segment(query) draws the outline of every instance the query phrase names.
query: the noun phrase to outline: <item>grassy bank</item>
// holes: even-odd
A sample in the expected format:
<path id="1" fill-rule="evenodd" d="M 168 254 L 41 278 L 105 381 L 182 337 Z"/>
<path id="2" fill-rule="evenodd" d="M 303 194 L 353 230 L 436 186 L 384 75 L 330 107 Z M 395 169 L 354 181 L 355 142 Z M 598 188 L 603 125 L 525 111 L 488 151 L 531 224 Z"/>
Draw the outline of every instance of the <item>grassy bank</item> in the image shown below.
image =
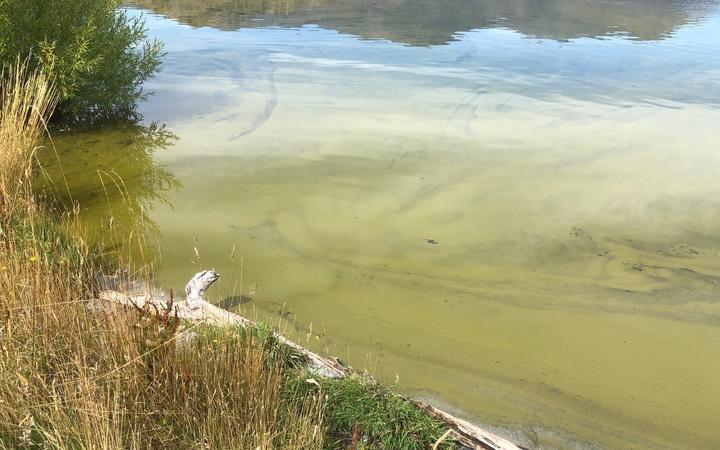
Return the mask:
<path id="1" fill-rule="evenodd" d="M 0 117 L 0 448 L 258 448 L 262 449 L 379 448 L 408 449 L 430 448 L 445 431 L 442 426 L 371 380 L 361 377 L 339 380 L 313 380 L 289 350 L 276 342 L 264 326 L 253 330 L 201 327 L 132 312 L 111 314 L 90 313 L 85 303 L 97 291 L 96 274 L 121 265 L 84 242 L 81 226 L 73 213 L 50 210 L 33 197 L 32 181 L 36 152 L 52 150 L 37 148 L 58 97 L 45 75 L 17 68 L 2 75 Z M 186 327 L 193 327 L 199 338 L 178 348 L 174 338 Z"/>

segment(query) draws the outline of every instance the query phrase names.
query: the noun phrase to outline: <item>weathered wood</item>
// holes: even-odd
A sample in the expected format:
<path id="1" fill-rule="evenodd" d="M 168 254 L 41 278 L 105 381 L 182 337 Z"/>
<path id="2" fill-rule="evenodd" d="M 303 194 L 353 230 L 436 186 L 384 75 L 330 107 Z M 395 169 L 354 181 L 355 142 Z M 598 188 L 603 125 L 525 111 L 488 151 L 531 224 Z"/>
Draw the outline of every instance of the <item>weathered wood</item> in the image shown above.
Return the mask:
<path id="1" fill-rule="evenodd" d="M 197 323 L 207 323 L 223 326 L 231 325 L 252 326 L 255 322 L 209 303 L 205 298 L 206 290 L 220 277 L 215 271 L 202 271 L 193 276 L 185 287 L 186 299 L 172 301 L 172 314 L 182 319 Z M 494 434 L 425 403 L 414 400 L 409 400 L 415 407 L 448 426 L 454 439 L 466 448 L 490 450 L 522 450 L 518 446 Z M 109 288 L 99 292 L 100 304 L 90 304 L 94 309 L 102 308 L 107 302 L 141 309 L 147 306 L 161 310 L 167 306 L 169 297 L 166 293 L 156 291 L 143 286 L 120 282 L 114 277 L 103 277 L 103 284 Z M 349 367 L 343 365 L 336 359 L 321 356 L 301 346 L 279 334 L 275 333 L 275 339 L 294 350 L 304 358 L 310 371 L 319 376 L 330 378 L 339 378 L 353 375 L 354 371 Z"/>
<path id="2" fill-rule="evenodd" d="M 187 284 L 185 290 L 187 298 L 174 301 L 172 314 L 182 319 L 197 323 L 201 322 L 219 325 L 238 325 L 243 326 L 256 325 L 253 321 L 216 306 L 206 301 L 205 294 L 208 288 L 219 278 L 218 274 L 212 271 L 198 272 Z M 112 286 L 125 285 L 123 291 L 111 290 L 104 290 L 99 293 L 99 300 L 141 309 L 148 305 L 152 305 L 159 309 L 165 308 L 168 298 L 167 294 L 127 283 L 113 283 Z M 339 363 L 334 359 L 323 357 L 299 345 L 279 334 L 275 333 L 275 338 L 280 342 L 303 356 L 310 370 L 317 375 L 330 378 L 345 377 L 353 371 Z"/>
<path id="3" fill-rule="evenodd" d="M 509 441 L 501 437 L 487 431 L 473 424 L 425 403 L 415 400 L 410 399 L 410 402 L 417 408 L 425 412 L 436 419 L 447 424 L 453 430 L 455 439 L 463 445 L 470 448 L 478 448 L 490 450 L 518 450 L 522 449 Z"/>

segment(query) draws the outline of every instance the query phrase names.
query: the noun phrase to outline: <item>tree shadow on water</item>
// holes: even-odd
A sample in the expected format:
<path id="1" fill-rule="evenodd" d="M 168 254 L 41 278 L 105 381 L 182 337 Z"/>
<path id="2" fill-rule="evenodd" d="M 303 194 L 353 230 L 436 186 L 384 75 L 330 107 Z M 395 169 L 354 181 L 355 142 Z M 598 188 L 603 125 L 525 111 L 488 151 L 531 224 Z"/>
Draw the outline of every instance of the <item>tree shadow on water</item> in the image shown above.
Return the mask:
<path id="1" fill-rule="evenodd" d="M 252 299 L 252 297 L 245 295 L 235 295 L 231 296 L 226 296 L 218 305 L 225 309 L 232 310 L 238 306 L 243 305 L 249 303 Z"/>
<path id="2" fill-rule="evenodd" d="M 151 124 L 146 126 L 135 123 L 125 123 L 98 129 L 54 133 L 52 141 L 48 141 L 38 153 L 38 163 L 41 169 L 37 171 L 36 193 L 51 207 L 64 212 L 77 211 L 88 238 L 93 243 L 102 245 L 109 250 L 126 248 L 159 231 L 157 224 L 150 218 L 150 212 L 159 203 L 169 204 L 167 193 L 181 189 L 181 184 L 174 174 L 154 159 L 155 151 L 172 146 L 179 139 L 163 125 Z M 142 253 L 141 245 L 134 245 Z"/>

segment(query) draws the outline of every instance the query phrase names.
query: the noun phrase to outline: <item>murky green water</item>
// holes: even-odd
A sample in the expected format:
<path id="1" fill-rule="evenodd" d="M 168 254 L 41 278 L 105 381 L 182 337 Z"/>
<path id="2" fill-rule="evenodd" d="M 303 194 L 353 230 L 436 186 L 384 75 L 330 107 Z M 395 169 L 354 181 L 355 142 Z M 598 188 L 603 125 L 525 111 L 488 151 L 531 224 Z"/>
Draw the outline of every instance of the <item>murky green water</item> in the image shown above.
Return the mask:
<path id="1" fill-rule="evenodd" d="M 289 319 L 295 337 L 373 371 L 411 394 L 448 407 L 530 446 L 542 448 L 719 448 L 720 437 L 720 9 L 715 1 L 521 0 L 319 0 L 276 2 L 228 0 L 141 0 L 152 35 L 167 42 L 164 72 L 147 86 L 157 94 L 140 107 L 147 121 L 165 122 L 177 138 L 159 142 L 142 128 L 56 136 L 71 194 L 84 205 L 88 223 L 107 228 L 111 221 L 136 227 L 154 223 L 158 281 L 179 291 L 196 268 L 213 267 L 224 275 L 213 295 L 226 306 L 263 317 Z M 124 181 L 122 194 L 108 180 L 117 173 Z"/>

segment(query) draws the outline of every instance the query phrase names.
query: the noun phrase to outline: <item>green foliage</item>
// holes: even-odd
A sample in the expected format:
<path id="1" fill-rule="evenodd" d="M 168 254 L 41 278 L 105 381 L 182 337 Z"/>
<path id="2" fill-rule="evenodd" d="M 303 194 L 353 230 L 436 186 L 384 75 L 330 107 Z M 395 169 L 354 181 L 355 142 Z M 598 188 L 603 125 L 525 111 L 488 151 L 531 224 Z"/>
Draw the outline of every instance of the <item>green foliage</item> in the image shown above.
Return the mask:
<path id="1" fill-rule="evenodd" d="M 286 369 L 298 369 L 303 366 L 304 361 L 303 356 L 290 347 L 280 342 L 274 332 L 271 326 L 263 322 L 258 322 L 251 326 L 243 326 L 239 325 L 220 327 L 209 325 L 195 326 L 194 331 L 196 341 L 200 347 L 215 348 L 219 345 L 243 346 L 252 341 L 263 349 L 265 363 L 269 366 L 280 364 Z"/>
<path id="2" fill-rule="evenodd" d="M 97 122 L 120 118 L 134 118 L 136 103 L 145 97 L 141 84 L 153 75 L 159 68 L 162 45 L 157 41 L 147 39 L 143 18 L 130 16 L 118 9 L 119 0 L 0 0 L 0 66 L 10 66 L 19 58 L 28 58 L 31 66 L 42 66 L 50 72 L 62 98 L 54 118 L 67 122 Z"/>
<path id="3" fill-rule="evenodd" d="M 24 216 L 19 214 L 8 217 L 4 216 L 0 217 L 0 251 L 19 252 L 30 262 L 37 262 L 42 265 L 52 267 L 62 266 L 72 268 L 73 272 L 77 273 L 79 280 L 89 269 L 86 263 L 88 258 L 94 257 L 81 240 L 74 240 L 69 237 L 67 232 L 58 221 L 42 215 Z"/>
<path id="4" fill-rule="evenodd" d="M 332 448 L 419 450 L 431 448 L 447 429 L 442 424 L 413 406 L 408 400 L 371 380 L 360 377 L 352 377 L 336 379 L 325 379 L 315 378 L 313 383 L 306 381 L 309 375 L 301 377 L 287 379 L 285 387 L 286 393 L 296 397 L 303 394 L 308 396 L 311 391 L 317 391 L 325 397 L 323 412 L 328 429 L 325 443 Z M 439 449 L 448 449 L 457 448 L 453 438 L 448 438 L 439 445 Z"/>

